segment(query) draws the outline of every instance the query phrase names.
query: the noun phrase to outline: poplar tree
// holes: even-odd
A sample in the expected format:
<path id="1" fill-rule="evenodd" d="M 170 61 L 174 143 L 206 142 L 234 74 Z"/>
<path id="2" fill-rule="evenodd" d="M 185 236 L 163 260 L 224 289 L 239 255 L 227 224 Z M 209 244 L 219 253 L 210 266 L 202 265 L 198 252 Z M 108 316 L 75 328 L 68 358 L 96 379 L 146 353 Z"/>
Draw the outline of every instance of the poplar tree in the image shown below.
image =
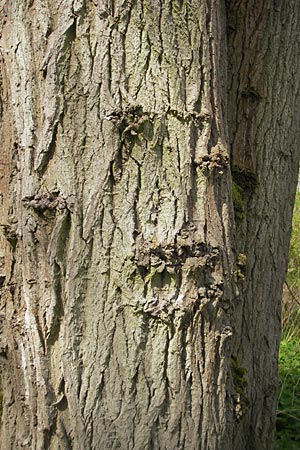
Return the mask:
<path id="1" fill-rule="evenodd" d="M 299 45 L 300 9 L 297 0 L 169 0 L 0 0 L 0 197 L 1 373 L 3 397 L 1 444 L 2 450 L 115 450 L 272 450 L 278 388 L 277 357 L 280 335 L 281 294 L 286 269 L 293 203 L 297 183 L 299 152 Z"/>

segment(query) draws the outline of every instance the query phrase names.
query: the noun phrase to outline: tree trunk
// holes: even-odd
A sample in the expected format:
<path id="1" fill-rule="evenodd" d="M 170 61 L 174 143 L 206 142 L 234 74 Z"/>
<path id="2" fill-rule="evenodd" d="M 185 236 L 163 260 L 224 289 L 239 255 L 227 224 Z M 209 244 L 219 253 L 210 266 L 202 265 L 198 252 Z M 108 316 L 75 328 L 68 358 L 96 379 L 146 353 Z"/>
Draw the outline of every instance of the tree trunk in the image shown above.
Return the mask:
<path id="1" fill-rule="evenodd" d="M 1 150 L 0 160 L 1 218 L 1 343 L 3 405 L 1 449 L 103 450 L 117 449 L 206 450 L 272 449 L 277 393 L 277 354 L 280 336 L 280 300 L 286 266 L 293 200 L 297 182 L 299 151 L 299 8 L 296 1 L 139 0 L 135 1 L 85 0 L 20 0 L 15 2 L 1 0 L 0 76 Z"/>

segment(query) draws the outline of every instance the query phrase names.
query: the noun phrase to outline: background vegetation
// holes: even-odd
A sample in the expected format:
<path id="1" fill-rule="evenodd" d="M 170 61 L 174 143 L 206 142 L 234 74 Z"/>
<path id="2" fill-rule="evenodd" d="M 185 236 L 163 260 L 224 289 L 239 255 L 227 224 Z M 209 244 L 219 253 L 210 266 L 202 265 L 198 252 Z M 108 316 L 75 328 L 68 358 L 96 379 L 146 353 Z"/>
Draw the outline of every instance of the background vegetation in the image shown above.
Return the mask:
<path id="1" fill-rule="evenodd" d="M 279 359 L 279 372 L 281 384 L 278 408 L 276 438 L 276 450 L 300 450 L 300 194 L 298 193 L 296 199 L 293 218 L 293 228 L 290 249 L 289 265 L 283 299 L 282 320 L 282 336 Z"/>

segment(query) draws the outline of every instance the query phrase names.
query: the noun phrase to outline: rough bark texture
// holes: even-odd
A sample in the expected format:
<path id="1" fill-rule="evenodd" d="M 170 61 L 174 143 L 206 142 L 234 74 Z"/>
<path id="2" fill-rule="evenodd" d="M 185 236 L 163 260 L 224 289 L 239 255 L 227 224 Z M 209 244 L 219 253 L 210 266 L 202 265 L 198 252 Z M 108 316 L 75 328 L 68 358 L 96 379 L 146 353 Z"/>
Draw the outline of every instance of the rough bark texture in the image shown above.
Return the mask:
<path id="1" fill-rule="evenodd" d="M 0 76 L 1 150 L 0 158 L 1 220 L 1 338 L 2 386 L 4 396 L 1 441 L 1 449 L 139 450 L 143 449 L 272 450 L 277 388 L 277 355 L 280 333 L 280 299 L 286 264 L 294 192 L 296 187 L 299 155 L 299 8 L 296 1 L 164 1 L 154 0 L 116 1 L 52 0 L 15 1 L 1 0 Z"/>

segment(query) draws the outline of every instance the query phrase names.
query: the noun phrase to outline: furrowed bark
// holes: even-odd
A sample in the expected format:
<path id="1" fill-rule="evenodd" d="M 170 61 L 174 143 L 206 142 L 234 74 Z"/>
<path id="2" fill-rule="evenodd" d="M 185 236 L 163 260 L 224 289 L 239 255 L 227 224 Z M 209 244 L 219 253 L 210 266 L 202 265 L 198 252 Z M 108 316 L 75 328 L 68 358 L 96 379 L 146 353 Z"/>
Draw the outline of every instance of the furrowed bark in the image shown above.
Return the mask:
<path id="1" fill-rule="evenodd" d="M 270 437 L 275 427 L 275 415 L 278 389 L 277 356 L 280 338 L 280 318 L 282 290 L 288 255 L 288 244 L 290 236 L 292 207 L 298 174 L 299 151 L 296 144 L 299 135 L 297 121 L 299 106 L 299 60 L 297 56 L 297 28 L 299 21 L 299 11 L 295 4 L 287 4 L 283 2 L 228 2 L 227 5 L 228 67 L 228 110 L 233 186 L 239 193 L 240 199 L 235 198 L 236 216 L 243 215 L 237 219 L 236 248 L 247 264 L 242 268 L 244 278 L 240 303 L 237 312 L 239 326 L 235 335 L 237 352 L 247 370 L 248 386 L 249 409 L 236 436 L 235 447 L 249 449 L 274 448 Z M 238 200 L 242 200 L 242 212 Z"/>
<path id="2" fill-rule="evenodd" d="M 1 346 L 3 405 L 1 449 L 64 449 L 271 449 L 276 406 L 277 371 L 276 362 L 280 325 L 280 296 L 285 272 L 293 198 L 297 180 L 298 151 L 296 147 L 299 80 L 296 32 L 299 21 L 297 9 L 280 2 L 246 2 L 152 1 L 22 1 L 14 3 L 1 0 L 1 132 L 3 147 L 0 158 L 2 204 L 1 265 Z"/>

